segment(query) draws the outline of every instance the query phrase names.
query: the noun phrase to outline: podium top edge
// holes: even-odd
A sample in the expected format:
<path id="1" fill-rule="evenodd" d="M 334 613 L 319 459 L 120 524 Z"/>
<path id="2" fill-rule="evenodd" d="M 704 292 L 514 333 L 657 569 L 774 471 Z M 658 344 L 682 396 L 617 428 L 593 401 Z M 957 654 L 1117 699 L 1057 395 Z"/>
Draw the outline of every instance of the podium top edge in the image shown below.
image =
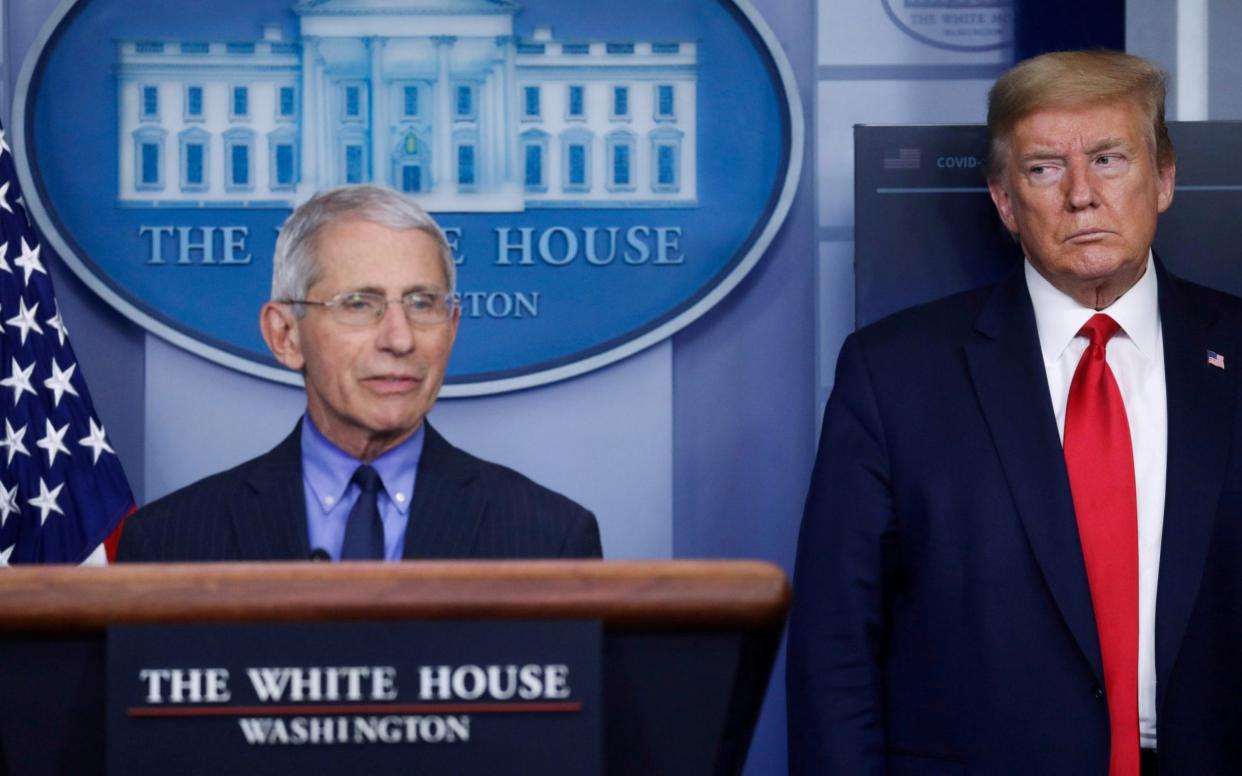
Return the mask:
<path id="1" fill-rule="evenodd" d="M 789 605 L 791 587 L 782 569 L 770 563 L 750 560 L 693 560 L 689 561 L 435 561 L 323 563 L 291 562 L 116 565 L 107 567 L 31 567 L 0 570 L 0 633 L 76 633 L 100 631 L 113 624 L 484 619 L 599 619 L 611 630 L 780 629 Z"/>

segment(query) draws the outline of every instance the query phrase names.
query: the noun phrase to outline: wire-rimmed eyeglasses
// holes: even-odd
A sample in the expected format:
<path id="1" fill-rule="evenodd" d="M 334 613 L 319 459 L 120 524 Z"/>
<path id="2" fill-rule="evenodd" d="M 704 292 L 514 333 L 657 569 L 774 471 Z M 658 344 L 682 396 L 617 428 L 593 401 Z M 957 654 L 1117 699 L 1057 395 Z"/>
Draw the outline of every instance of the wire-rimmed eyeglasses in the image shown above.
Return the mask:
<path id="1" fill-rule="evenodd" d="M 448 321 L 452 316 L 456 301 L 455 295 L 426 291 L 413 291 L 397 299 L 389 299 L 383 294 L 365 291 L 349 291 L 338 294 L 327 301 L 301 300 L 281 300 L 285 304 L 318 306 L 326 309 L 334 320 L 344 325 L 361 327 L 375 324 L 382 318 L 389 304 L 397 303 L 401 305 L 409 322 L 417 326 L 434 326 Z"/>

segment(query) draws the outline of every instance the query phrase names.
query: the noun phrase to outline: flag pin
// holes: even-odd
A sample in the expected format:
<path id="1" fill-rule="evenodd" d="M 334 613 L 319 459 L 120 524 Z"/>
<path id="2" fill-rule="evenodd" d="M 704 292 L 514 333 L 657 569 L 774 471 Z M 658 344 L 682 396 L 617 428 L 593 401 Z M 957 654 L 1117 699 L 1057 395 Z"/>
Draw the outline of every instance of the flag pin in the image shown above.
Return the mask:
<path id="1" fill-rule="evenodd" d="M 1207 350 L 1207 363 L 1210 365 L 1220 369 L 1225 369 L 1225 359 L 1223 355 L 1211 350 Z"/>

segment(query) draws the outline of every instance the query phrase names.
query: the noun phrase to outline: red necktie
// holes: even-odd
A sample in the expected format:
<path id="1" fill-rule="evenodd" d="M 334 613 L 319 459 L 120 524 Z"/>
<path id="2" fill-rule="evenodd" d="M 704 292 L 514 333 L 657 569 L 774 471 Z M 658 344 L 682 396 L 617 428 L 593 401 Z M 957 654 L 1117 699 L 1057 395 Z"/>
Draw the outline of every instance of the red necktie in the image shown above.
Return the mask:
<path id="1" fill-rule="evenodd" d="M 1136 491 L 1132 445 L 1122 396 L 1105 356 L 1107 343 L 1121 328 L 1108 315 L 1096 314 L 1078 332 L 1091 340 L 1074 373 L 1067 402 L 1063 446 L 1100 643 L 1111 732 L 1109 776 L 1139 776 L 1138 699 L 1138 564 Z"/>

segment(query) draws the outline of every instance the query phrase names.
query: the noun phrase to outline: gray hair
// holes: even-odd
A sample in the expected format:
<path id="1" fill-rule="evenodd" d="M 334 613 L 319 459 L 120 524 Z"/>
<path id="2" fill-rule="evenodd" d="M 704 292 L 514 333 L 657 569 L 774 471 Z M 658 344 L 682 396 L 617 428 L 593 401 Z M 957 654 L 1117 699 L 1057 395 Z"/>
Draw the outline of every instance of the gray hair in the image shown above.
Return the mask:
<path id="1" fill-rule="evenodd" d="M 394 190 L 376 185 L 364 184 L 344 186 L 320 192 L 296 209 L 284 223 L 277 240 L 273 260 L 272 301 L 303 300 L 320 275 L 314 243 L 320 230 L 331 224 L 350 219 L 357 219 L 399 230 L 412 229 L 421 231 L 432 238 L 438 248 L 449 293 L 455 292 L 456 270 L 451 250 L 443 233 L 433 219 L 411 198 Z"/>

